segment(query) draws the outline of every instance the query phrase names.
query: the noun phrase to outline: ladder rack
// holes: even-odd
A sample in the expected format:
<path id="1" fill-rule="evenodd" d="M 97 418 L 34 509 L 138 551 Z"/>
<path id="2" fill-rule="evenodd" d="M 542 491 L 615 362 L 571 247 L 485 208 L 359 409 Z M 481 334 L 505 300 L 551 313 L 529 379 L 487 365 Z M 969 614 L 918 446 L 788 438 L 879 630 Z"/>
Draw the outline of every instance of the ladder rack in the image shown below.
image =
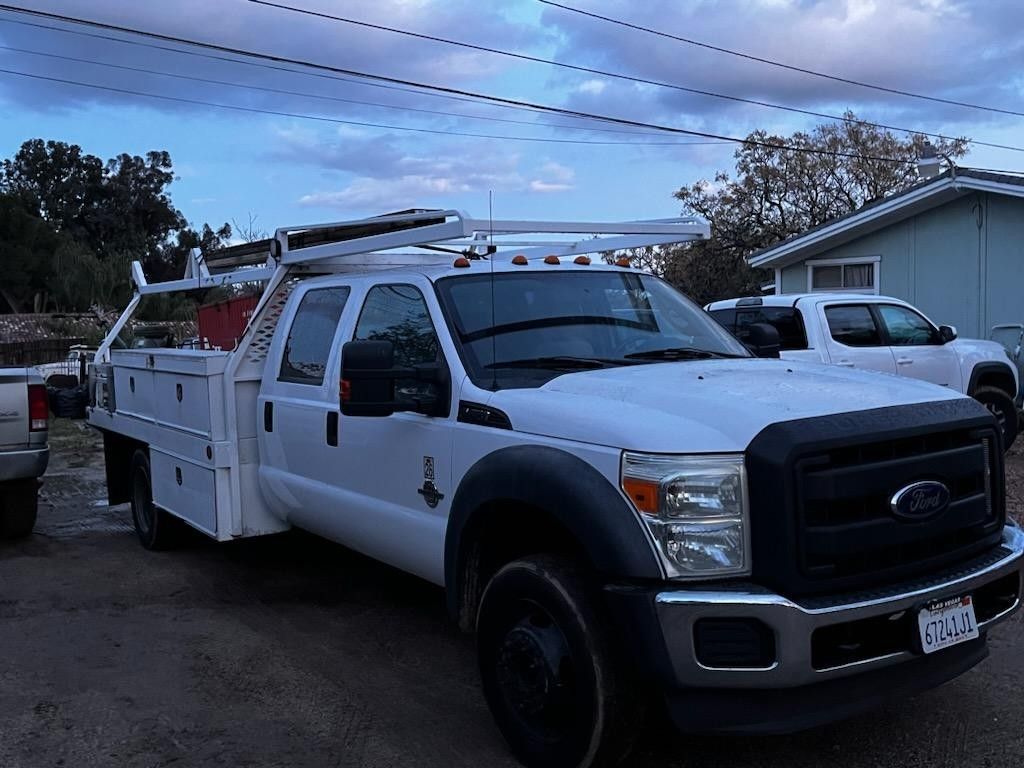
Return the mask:
<path id="1" fill-rule="evenodd" d="M 617 222 L 499 220 L 475 219 L 456 209 L 413 209 L 364 219 L 278 228 L 271 238 L 223 248 L 205 256 L 194 250 L 190 253 L 182 279 L 149 284 L 139 261 L 131 262 L 131 277 L 135 290 L 131 301 L 102 343 L 97 359 L 106 358 L 109 346 L 134 312 L 144 295 L 189 291 L 252 282 L 268 283 L 256 313 L 264 306 L 268 295 L 290 271 L 321 268 L 327 271 L 348 271 L 443 264 L 450 260 L 437 251 L 458 253 L 473 258 L 493 258 L 498 252 L 511 249 L 531 260 L 549 255 L 570 256 L 690 242 L 709 238 L 710 224 L 698 218 L 675 218 Z"/>
<path id="2" fill-rule="evenodd" d="M 452 249 L 474 258 L 511 248 L 531 259 L 551 255 L 567 256 L 666 245 L 708 238 L 710 225 L 696 218 L 681 218 L 618 222 L 493 220 L 475 219 L 458 210 L 431 210 L 417 209 L 358 220 L 278 228 L 272 238 L 224 248 L 204 257 L 194 251 L 189 258 L 183 279 L 149 284 L 139 262 L 132 262 L 132 279 L 140 295 L 184 291 L 271 279 L 279 267 L 319 264 L 337 269 L 379 268 L 385 266 L 443 264 L 437 250 Z M 588 235 L 584 238 L 536 239 L 535 235 Z M 419 248 L 425 252 L 408 251 Z"/>

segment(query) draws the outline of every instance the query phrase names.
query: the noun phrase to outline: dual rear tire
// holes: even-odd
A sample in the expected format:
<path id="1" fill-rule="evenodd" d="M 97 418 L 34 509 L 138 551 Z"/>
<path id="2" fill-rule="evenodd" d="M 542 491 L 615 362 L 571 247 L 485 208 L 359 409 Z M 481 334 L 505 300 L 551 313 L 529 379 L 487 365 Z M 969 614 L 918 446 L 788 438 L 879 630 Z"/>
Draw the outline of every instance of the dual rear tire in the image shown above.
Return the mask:
<path id="1" fill-rule="evenodd" d="M 143 547 L 148 550 L 159 551 L 173 548 L 180 543 L 184 527 L 182 521 L 155 505 L 153 501 L 151 468 L 147 452 L 140 449 L 133 454 L 130 467 L 131 493 L 130 503 L 135 531 Z"/>

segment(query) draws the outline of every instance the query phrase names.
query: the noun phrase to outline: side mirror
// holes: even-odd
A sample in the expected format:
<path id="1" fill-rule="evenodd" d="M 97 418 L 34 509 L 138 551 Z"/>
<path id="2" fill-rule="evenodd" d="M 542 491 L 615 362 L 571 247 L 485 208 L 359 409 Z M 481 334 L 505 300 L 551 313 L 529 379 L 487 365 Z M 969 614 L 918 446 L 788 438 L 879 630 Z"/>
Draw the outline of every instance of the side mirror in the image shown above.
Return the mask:
<path id="1" fill-rule="evenodd" d="M 442 364 L 433 363 L 410 367 L 394 367 L 394 347 L 391 341 L 349 341 L 342 347 L 342 369 L 340 387 L 340 403 L 343 416 L 386 417 L 397 411 L 411 411 L 431 416 L 446 416 L 449 409 L 448 369 Z M 401 387 L 395 384 L 400 379 Z"/>
<path id="2" fill-rule="evenodd" d="M 945 344 L 957 339 L 957 331 L 954 326 L 942 325 L 939 328 L 939 334 L 941 343 Z"/>
<path id="3" fill-rule="evenodd" d="M 755 356 L 763 358 L 779 358 L 781 345 L 778 331 L 773 325 L 766 323 L 755 323 L 747 326 L 747 339 L 746 346 Z"/>

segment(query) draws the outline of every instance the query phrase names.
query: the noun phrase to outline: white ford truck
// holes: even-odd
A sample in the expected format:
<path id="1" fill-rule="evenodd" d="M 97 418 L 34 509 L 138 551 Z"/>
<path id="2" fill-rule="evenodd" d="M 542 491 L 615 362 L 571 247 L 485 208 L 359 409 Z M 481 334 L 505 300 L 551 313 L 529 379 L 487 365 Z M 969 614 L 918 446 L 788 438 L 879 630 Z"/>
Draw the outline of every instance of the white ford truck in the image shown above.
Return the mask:
<path id="1" fill-rule="evenodd" d="M 48 397 L 42 377 L 35 368 L 0 368 L 0 538 L 19 538 L 31 534 L 36 521 L 39 480 L 47 468 L 49 457 L 48 437 L 49 417 Z"/>
<path id="2" fill-rule="evenodd" d="M 811 361 L 884 372 L 929 381 L 972 396 L 992 412 L 1003 433 L 1005 450 L 1017 439 L 1022 394 L 1016 364 L 1002 345 L 989 340 L 959 339 L 953 326 L 935 325 L 922 313 L 907 302 L 885 296 L 835 292 L 726 299 L 704 307 L 716 320 L 743 341 L 751 324 L 769 323 L 776 328 L 780 335 L 781 357 L 788 360 Z"/>
<path id="3" fill-rule="evenodd" d="M 138 537 L 147 549 L 168 547 L 184 524 L 224 541 L 301 527 L 442 586 L 457 625 L 476 634 L 483 694 L 514 754 L 530 766 L 586 766 L 611 764 L 627 750 L 647 704 L 660 700 L 681 730 L 790 731 L 825 722 L 952 679 L 985 658 L 987 632 L 1019 607 L 1024 534 L 1006 520 L 1001 437 L 992 415 L 974 400 L 929 383 L 779 359 L 771 328 L 762 326 L 751 343 L 762 360 L 666 283 L 621 261 L 609 265 L 586 254 L 707 237 L 707 223 L 680 219 L 612 224 L 473 220 L 456 211 L 417 211 L 325 226 L 280 229 L 271 240 L 190 261 L 184 280 L 149 286 L 139 265 L 133 266 L 136 296 L 96 356 L 89 422 L 103 432 L 110 503 L 130 502 Z M 109 350 L 109 342 L 145 294 L 264 279 L 268 286 L 236 351 Z"/>

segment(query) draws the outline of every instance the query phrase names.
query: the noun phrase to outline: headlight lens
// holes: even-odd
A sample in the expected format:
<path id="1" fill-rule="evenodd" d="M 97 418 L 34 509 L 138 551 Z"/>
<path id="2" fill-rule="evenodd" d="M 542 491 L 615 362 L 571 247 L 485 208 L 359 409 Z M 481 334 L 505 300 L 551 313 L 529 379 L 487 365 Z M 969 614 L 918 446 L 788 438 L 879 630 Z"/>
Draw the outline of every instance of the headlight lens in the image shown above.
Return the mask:
<path id="1" fill-rule="evenodd" d="M 724 455 L 674 456 L 627 453 L 622 462 L 622 488 L 641 516 L 657 543 L 666 570 L 673 577 L 705 577 L 750 574 L 748 549 L 749 531 L 745 470 L 742 455 Z"/>

